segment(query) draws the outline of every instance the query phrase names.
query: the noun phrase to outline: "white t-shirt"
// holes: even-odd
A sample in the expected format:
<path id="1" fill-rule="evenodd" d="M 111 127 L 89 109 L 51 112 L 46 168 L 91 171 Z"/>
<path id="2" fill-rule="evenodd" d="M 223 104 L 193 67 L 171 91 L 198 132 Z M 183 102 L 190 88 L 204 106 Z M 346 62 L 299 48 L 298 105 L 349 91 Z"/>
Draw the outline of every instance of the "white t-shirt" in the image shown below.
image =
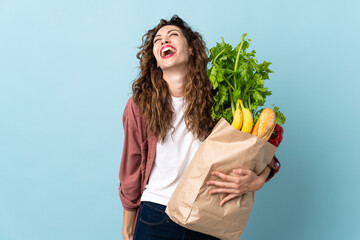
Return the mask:
<path id="1" fill-rule="evenodd" d="M 149 180 L 141 197 L 141 201 L 149 201 L 164 205 L 168 205 L 167 204 L 181 177 L 201 143 L 200 139 L 195 139 L 192 133 L 187 128 L 184 119 L 183 98 L 172 97 L 175 116 L 175 122 L 172 124 L 175 129 L 170 129 L 166 137 L 164 142 L 158 142 L 157 144 L 155 160 L 150 175 Z"/>

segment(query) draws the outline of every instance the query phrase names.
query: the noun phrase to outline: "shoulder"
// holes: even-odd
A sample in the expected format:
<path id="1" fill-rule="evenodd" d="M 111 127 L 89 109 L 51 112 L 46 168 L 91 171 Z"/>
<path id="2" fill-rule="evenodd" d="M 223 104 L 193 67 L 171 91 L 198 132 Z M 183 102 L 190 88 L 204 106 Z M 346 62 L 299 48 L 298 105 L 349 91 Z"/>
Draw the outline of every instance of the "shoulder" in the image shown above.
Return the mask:
<path id="1" fill-rule="evenodd" d="M 132 95 L 128 100 L 125 107 L 123 115 L 123 119 L 126 118 L 130 120 L 133 119 L 140 118 L 141 113 L 141 109 L 140 108 L 134 101 L 134 99 Z"/>
<path id="2" fill-rule="evenodd" d="M 133 96 L 131 96 L 128 100 L 124 110 L 123 117 L 123 127 L 128 126 L 126 127 L 134 128 L 142 132 L 146 132 L 146 122 L 143 116 L 141 108 L 138 104 L 135 103 Z"/>

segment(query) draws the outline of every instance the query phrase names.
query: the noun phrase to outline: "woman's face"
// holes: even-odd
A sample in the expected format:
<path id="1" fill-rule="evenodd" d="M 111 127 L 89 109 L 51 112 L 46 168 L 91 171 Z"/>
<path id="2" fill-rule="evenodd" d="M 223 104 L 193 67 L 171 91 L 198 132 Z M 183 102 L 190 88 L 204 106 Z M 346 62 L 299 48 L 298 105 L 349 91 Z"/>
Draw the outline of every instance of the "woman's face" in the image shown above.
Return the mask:
<path id="1" fill-rule="evenodd" d="M 172 69 L 186 70 L 190 55 L 192 51 L 188 46 L 187 41 L 180 28 L 176 26 L 172 25 L 168 25 L 159 29 L 155 36 L 153 40 L 153 53 L 156 59 L 158 67 L 160 67 L 163 71 L 166 70 Z"/>

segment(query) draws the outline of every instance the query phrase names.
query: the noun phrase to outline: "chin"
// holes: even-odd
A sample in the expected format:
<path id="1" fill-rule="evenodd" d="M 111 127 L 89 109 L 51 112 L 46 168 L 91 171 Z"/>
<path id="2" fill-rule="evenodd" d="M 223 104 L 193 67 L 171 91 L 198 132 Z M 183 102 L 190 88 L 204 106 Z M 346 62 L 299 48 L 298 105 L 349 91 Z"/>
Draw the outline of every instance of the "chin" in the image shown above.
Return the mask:
<path id="1" fill-rule="evenodd" d="M 159 67 L 164 71 L 165 70 L 175 69 L 178 68 L 183 69 L 183 65 L 187 63 L 168 63 Z"/>
<path id="2" fill-rule="evenodd" d="M 164 70 L 168 70 L 173 68 L 177 65 L 171 64 L 167 64 L 159 67 L 164 71 Z"/>

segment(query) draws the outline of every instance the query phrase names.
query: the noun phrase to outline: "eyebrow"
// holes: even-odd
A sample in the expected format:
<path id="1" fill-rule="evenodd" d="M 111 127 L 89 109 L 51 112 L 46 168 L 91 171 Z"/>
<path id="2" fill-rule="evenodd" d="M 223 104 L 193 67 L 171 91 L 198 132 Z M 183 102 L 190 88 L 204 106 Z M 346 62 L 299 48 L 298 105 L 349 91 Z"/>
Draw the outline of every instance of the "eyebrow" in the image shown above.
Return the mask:
<path id="1" fill-rule="evenodd" d="M 176 31 L 180 32 L 176 29 L 172 29 L 167 32 L 168 34 L 173 31 Z M 157 34 L 154 38 L 154 39 L 158 36 L 162 36 L 159 34 Z"/>

